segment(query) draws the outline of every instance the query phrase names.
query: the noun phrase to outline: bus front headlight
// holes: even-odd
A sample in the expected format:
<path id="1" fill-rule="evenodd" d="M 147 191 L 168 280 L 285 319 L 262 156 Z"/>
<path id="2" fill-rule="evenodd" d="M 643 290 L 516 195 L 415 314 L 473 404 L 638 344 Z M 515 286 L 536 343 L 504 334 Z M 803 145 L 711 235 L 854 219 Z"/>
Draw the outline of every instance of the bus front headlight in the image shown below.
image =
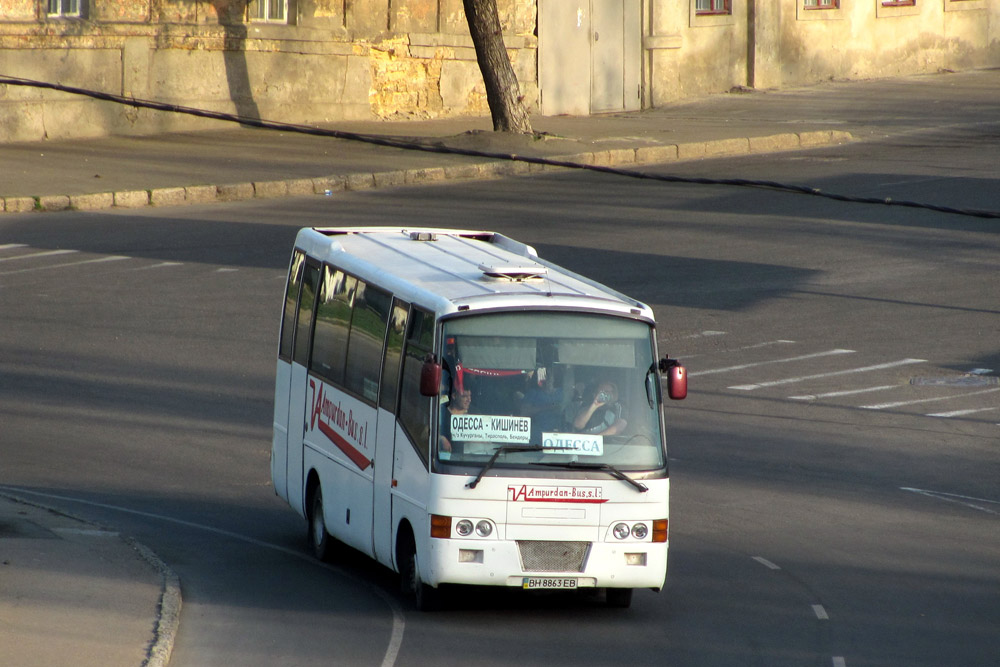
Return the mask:
<path id="1" fill-rule="evenodd" d="M 464 519 L 457 522 L 455 529 L 457 534 L 462 537 L 468 536 L 472 533 L 473 529 L 473 525 L 471 521 L 466 519 Z"/>
<path id="2" fill-rule="evenodd" d="M 613 533 L 616 538 L 620 540 L 624 540 L 630 535 L 631 531 L 630 527 L 624 523 L 617 523 L 613 529 Z"/>
<path id="3" fill-rule="evenodd" d="M 491 535 L 493 530 L 492 524 L 486 520 L 480 520 L 476 525 L 476 533 L 481 537 L 487 537 Z"/>

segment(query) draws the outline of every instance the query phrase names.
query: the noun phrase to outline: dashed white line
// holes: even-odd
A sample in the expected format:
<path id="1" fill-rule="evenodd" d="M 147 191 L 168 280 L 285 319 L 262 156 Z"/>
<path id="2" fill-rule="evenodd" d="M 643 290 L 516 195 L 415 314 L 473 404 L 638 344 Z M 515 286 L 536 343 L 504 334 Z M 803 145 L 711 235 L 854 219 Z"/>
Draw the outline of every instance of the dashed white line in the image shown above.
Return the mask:
<path id="1" fill-rule="evenodd" d="M 27 247 L 26 244 L 21 244 L 13 243 L 11 244 L 4 244 L 0 245 L 0 250 L 16 249 L 21 248 Z"/>
<path id="2" fill-rule="evenodd" d="M 729 389 L 745 391 L 752 391 L 761 388 L 770 387 L 801 382 L 816 379 L 880 370 L 911 364 L 927 362 L 923 359 L 903 359 L 903 360 L 850 369 L 790 378 L 745 385 L 730 386 Z"/>
<path id="3" fill-rule="evenodd" d="M 779 340 L 770 341 L 734 348 L 730 351 L 741 351 L 766 347 L 776 345 L 795 344 L 796 341 L 785 339 L 777 339 Z"/>
<path id="4" fill-rule="evenodd" d="M 948 418 L 973 414 L 980 412 L 990 411 L 1000 409 L 997 407 L 986 407 L 988 408 L 983 408 L 959 410 L 948 412 L 928 414 L 926 416 L 931 417 Z"/>
<path id="5" fill-rule="evenodd" d="M 832 667 L 846 667 L 846 661 L 844 657 L 838 656 L 834 656 L 832 659 Z"/>
<path id="6" fill-rule="evenodd" d="M 769 569 L 774 570 L 778 570 L 782 569 L 779 566 L 765 558 L 758 556 L 754 556 L 753 560 L 763 565 Z"/>
<path id="7" fill-rule="evenodd" d="M 996 388 L 959 394 L 929 398 L 869 405 L 859 406 L 864 409 L 877 410 L 917 404 L 950 400 L 1000 391 L 1000 387 Z"/>
<path id="8" fill-rule="evenodd" d="M 723 335 L 726 335 L 727 332 L 721 331 L 707 330 L 699 333 L 686 336 L 682 337 L 685 339 L 693 339 L 705 337 L 711 337 Z"/>
<path id="9" fill-rule="evenodd" d="M 829 617 L 823 605 L 811 605 L 812 609 L 818 620 L 829 620 Z"/>
<path id="10" fill-rule="evenodd" d="M 85 264 L 109 262 L 130 259 L 128 256 L 108 256 L 74 262 L 43 266 L 4 272 L 0 272 L 0 276 L 11 275 L 37 271 L 52 269 L 71 267 Z"/>
<path id="11" fill-rule="evenodd" d="M 796 341 L 781 339 L 780 340 L 770 341 L 743 346 L 732 348 L 728 348 L 718 352 L 722 354 L 729 354 L 768 347 L 775 345 L 790 344 L 795 344 Z M 681 354 L 677 357 L 683 357 L 685 360 L 693 358 L 706 356 L 703 354 Z M 703 337 L 699 334 L 686 337 L 684 338 L 698 338 Z"/>
<path id="12" fill-rule="evenodd" d="M 63 249 L 61 250 L 55 250 L 45 251 L 11 257 L 0 258 L 0 262 L 5 262 L 28 259 L 32 259 L 42 257 L 76 253 L 80 251 L 72 249 Z"/>
<path id="13" fill-rule="evenodd" d="M 824 398 L 829 398 L 881 391 L 897 388 L 900 385 L 882 385 L 873 387 L 859 389 L 830 392 L 812 395 L 789 396 L 789 400 L 796 400 L 811 401 Z"/>
<path id="14" fill-rule="evenodd" d="M 795 362 L 834 355 L 849 354 L 856 352 L 854 350 L 838 349 L 822 352 L 809 354 L 794 357 L 763 361 L 715 369 L 693 372 L 689 372 L 688 376 L 697 376 L 729 372 L 771 364 Z"/>
<path id="15" fill-rule="evenodd" d="M 971 497 L 958 494 L 926 490 L 908 487 L 900 487 L 900 490 L 915 493 L 940 500 L 955 503 L 993 515 L 1000 515 L 1000 512 L 995 511 L 975 503 L 995 504 L 1000 505 L 1000 501 Z"/>
<path id="16" fill-rule="evenodd" d="M 171 267 L 177 266 L 181 266 L 184 264 L 181 262 L 175 262 L 165 261 L 156 264 L 140 267 L 135 270 L 147 270 L 151 269 Z"/>

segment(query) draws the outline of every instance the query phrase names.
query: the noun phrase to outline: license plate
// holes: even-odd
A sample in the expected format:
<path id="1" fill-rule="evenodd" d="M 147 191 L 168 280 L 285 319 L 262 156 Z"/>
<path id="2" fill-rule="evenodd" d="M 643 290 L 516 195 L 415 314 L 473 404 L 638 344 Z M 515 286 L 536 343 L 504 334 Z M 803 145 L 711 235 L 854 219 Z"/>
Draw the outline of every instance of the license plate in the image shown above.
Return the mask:
<path id="1" fill-rule="evenodd" d="M 578 585 L 578 581 L 576 578 L 556 577 L 551 578 L 533 577 L 525 577 L 522 582 L 522 588 L 527 589 L 575 589 Z"/>

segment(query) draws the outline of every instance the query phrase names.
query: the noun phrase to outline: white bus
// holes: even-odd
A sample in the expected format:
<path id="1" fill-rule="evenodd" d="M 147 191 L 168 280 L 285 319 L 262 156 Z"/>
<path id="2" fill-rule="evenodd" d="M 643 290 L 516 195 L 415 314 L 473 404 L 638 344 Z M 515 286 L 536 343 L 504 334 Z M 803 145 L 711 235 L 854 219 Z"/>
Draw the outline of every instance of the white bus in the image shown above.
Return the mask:
<path id="1" fill-rule="evenodd" d="M 297 236 L 288 271 L 277 364 L 271 471 L 275 492 L 307 521 L 310 546 L 316 557 L 328 560 L 335 539 L 400 573 L 404 590 L 414 592 L 419 610 L 437 607 L 441 584 L 505 586 L 526 589 L 605 589 L 608 605 L 629 606 L 634 588 L 661 589 L 667 568 L 669 481 L 661 400 L 661 374 L 665 374 L 670 398 L 685 397 L 686 372 L 675 360 L 658 360 L 652 309 L 596 282 L 541 259 L 531 247 L 490 231 L 378 228 L 302 229 Z"/>

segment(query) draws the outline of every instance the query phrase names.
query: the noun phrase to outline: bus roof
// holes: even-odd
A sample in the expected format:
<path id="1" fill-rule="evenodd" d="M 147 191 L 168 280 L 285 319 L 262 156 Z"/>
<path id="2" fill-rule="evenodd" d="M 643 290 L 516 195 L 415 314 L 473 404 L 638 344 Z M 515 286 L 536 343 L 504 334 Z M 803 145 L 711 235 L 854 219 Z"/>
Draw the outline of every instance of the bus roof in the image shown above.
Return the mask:
<path id="1" fill-rule="evenodd" d="M 502 308 L 573 309 L 598 310 L 653 321 L 653 313 L 648 306 L 595 281 L 540 258 L 532 247 L 495 232 L 436 228 L 347 227 L 343 228 L 304 228 L 297 235 L 296 246 L 312 256 L 390 290 L 399 297 L 432 309 L 442 315 L 461 311 Z"/>

